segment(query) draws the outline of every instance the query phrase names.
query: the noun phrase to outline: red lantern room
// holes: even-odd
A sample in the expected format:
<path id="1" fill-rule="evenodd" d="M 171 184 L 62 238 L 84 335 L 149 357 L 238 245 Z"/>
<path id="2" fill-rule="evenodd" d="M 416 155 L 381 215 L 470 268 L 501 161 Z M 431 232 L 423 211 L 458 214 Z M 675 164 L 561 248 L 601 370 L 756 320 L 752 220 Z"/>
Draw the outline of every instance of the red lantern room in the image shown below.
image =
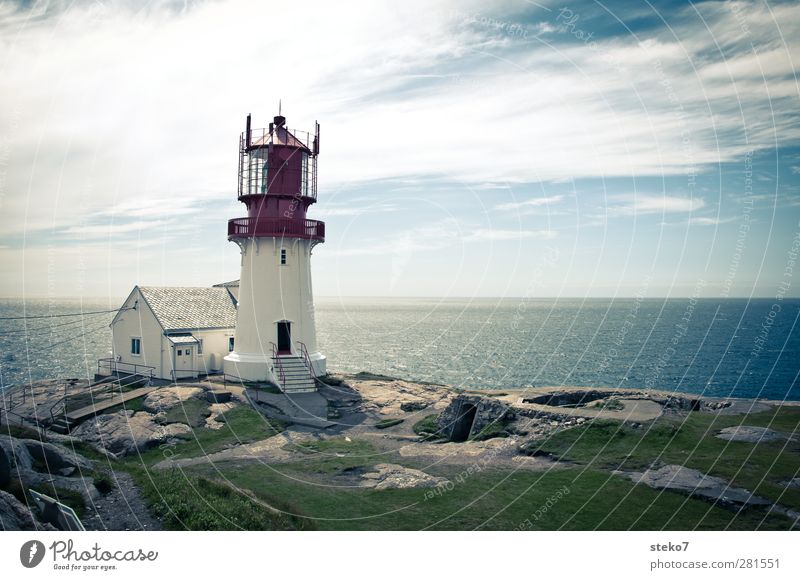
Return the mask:
<path id="1" fill-rule="evenodd" d="M 228 224 L 228 239 L 247 237 L 280 237 L 309 239 L 315 242 L 324 242 L 324 222 L 306 219 L 306 213 L 309 206 L 317 200 L 317 157 L 319 153 L 319 123 L 313 135 L 307 132 L 291 131 L 285 126 L 286 118 L 280 115 L 276 116 L 268 129 L 251 129 L 251 118 L 248 114 L 245 132 L 240 135 L 239 178 L 238 198 L 248 207 L 248 217 L 230 220 Z"/>

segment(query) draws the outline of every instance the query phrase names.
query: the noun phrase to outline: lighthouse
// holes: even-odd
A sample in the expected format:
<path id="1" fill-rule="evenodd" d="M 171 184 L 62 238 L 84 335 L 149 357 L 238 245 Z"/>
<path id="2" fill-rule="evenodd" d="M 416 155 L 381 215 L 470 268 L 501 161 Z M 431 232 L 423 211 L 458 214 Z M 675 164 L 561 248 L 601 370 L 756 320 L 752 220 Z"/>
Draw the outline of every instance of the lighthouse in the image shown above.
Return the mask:
<path id="1" fill-rule="evenodd" d="M 235 335 L 224 363 L 225 375 L 247 381 L 268 381 L 276 384 L 285 392 L 307 392 L 315 390 L 315 377 L 326 374 L 326 358 L 317 349 L 310 263 L 313 248 L 324 241 L 325 222 L 307 219 L 307 210 L 317 199 L 317 159 L 319 152 L 319 123 L 313 133 L 288 130 L 285 117 L 278 114 L 266 129 L 253 129 L 248 114 L 245 131 L 240 135 L 238 199 L 247 207 L 247 216 L 228 221 L 228 238 L 240 247 L 241 263 Z"/>

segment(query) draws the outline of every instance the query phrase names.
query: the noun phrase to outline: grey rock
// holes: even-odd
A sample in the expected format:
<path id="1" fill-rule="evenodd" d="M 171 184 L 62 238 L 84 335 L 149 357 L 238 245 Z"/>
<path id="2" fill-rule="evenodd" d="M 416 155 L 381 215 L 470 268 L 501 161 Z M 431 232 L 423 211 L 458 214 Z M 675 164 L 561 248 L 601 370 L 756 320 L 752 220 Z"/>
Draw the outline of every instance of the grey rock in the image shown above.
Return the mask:
<path id="1" fill-rule="evenodd" d="M 373 471 L 366 473 L 362 475 L 361 487 L 370 487 L 378 490 L 387 489 L 429 488 L 449 483 L 446 478 L 429 475 L 423 471 L 394 464 L 376 464 Z"/>
<path id="2" fill-rule="evenodd" d="M 145 450 L 162 443 L 169 442 L 177 436 L 191 433 L 191 429 L 188 425 L 180 423 L 174 423 L 167 425 L 159 425 L 156 420 L 156 415 L 146 412 L 135 412 L 128 410 L 110 414 L 100 415 L 80 425 L 72 431 L 73 436 L 79 437 L 92 445 L 103 448 L 117 456 L 122 456 Z"/>
<path id="3" fill-rule="evenodd" d="M 748 426 L 740 425 L 722 429 L 716 437 L 724 440 L 751 443 L 762 443 L 788 440 L 793 438 L 786 434 L 770 429 L 762 427 Z"/>
<path id="4" fill-rule="evenodd" d="M 0 491 L 0 527 L 5 531 L 35 530 L 37 527 L 36 523 L 29 509 L 12 495 L 4 491 Z"/>
<path id="5" fill-rule="evenodd" d="M 204 390 L 198 387 L 180 386 L 163 387 L 149 393 L 145 398 L 142 405 L 144 410 L 153 413 L 157 413 L 165 411 L 182 403 L 187 400 L 200 394 Z"/>

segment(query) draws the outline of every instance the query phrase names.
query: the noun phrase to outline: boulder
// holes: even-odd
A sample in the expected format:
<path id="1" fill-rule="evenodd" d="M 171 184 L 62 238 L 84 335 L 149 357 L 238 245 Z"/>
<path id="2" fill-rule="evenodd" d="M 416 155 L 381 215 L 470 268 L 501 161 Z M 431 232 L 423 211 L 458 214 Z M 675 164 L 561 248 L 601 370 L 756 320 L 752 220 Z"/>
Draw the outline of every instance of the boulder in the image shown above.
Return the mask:
<path id="1" fill-rule="evenodd" d="M 80 425 L 72 431 L 72 435 L 80 438 L 90 444 L 101 447 L 118 456 L 122 456 L 145 450 L 165 442 L 170 442 L 177 436 L 191 433 L 191 429 L 188 425 L 180 423 L 173 423 L 166 425 L 161 425 L 156 422 L 156 415 L 148 412 L 135 412 L 131 410 L 126 410 L 111 414 L 100 415 Z"/>
<path id="2" fill-rule="evenodd" d="M 0 447 L 0 488 L 7 486 L 11 478 L 11 465 L 10 460 L 7 455 L 3 447 Z"/>
<path id="3" fill-rule="evenodd" d="M 715 437 L 725 440 L 752 443 L 763 443 L 779 441 L 784 441 L 792 438 L 791 436 L 774 430 L 762 427 L 748 426 L 740 425 L 722 429 Z"/>
<path id="4" fill-rule="evenodd" d="M 0 448 L 8 461 L 9 465 L 9 470 L 17 469 L 28 470 L 32 469 L 33 461 L 27 448 L 23 441 L 7 435 L 0 435 Z"/>
<path id="5" fill-rule="evenodd" d="M 185 401 L 200 394 L 204 390 L 198 387 L 180 386 L 160 388 L 148 394 L 145 398 L 142 405 L 144 410 L 153 413 L 158 413 L 169 409 L 184 402 Z"/>
<path id="6" fill-rule="evenodd" d="M 378 490 L 387 489 L 430 488 L 449 483 L 446 478 L 429 475 L 423 471 L 394 464 L 376 464 L 373 471 L 362 475 L 361 487 L 370 487 Z"/>
<path id="7" fill-rule="evenodd" d="M 37 529 L 36 523 L 29 509 L 12 495 L 4 491 L 0 491 L 0 529 L 7 531 L 34 530 Z"/>
<path id="8" fill-rule="evenodd" d="M 65 471 L 68 476 L 78 470 L 84 471 L 93 469 L 91 462 L 83 457 L 76 454 L 62 445 L 57 444 L 26 439 L 21 441 L 32 458 L 42 464 L 46 465 L 50 472 L 60 472 Z"/>

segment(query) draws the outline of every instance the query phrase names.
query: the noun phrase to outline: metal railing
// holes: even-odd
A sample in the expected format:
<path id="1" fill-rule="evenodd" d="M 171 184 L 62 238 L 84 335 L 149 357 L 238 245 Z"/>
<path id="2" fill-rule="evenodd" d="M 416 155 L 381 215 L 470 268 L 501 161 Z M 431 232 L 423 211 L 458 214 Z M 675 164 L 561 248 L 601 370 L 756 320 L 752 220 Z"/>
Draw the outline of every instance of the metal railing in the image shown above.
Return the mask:
<path id="1" fill-rule="evenodd" d="M 281 389 L 285 389 L 286 383 L 286 378 L 282 363 L 279 355 L 278 346 L 273 342 L 269 342 L 272 347 L 273 353 L 272 357 L 278 370 L 280 385 Z"/>
<path id="2" fill-rule="evenodd" d="M 252 218 L 248 217 L 231 219 L 228 223 L 228 237 L 237 237 L 268 236 L 299 238 L 324 242 L 325 234 L 325 223 L 317 220 L 295 220 L 279 218 Z"/>
<path id="3" fill-rule="evenodd" d="M 301 358 L 308 371 L 311 378 L 315 380 L 315 376 L 309 353 L 305 343 L 297 341 L 299 348 Z"/>
<path id="4" fill-rule="evenodd" d="M 264 128 L 251 128 L 249 138 L 246 132 L 240 135 L 238 175 L 239 179 L 238 197 L 271 193 L 308 197 L 317 200 L 317 169 L 318 135 L 303 131 L 292 130 L 283 128 L 273 128 L 273 133 Z M 307 156 L 305 161 L 295 160 L 275 165 L 275 158 L 265 171 L 264 165 L 267 160 L 263 157 L 271 150 L 270 143 L 276 146 L 296 147 L 301 145 L 308 149 L 307 153 L 298 147 L 295 154 Z M 295 140 L 288 139 L 290 134 Z"/>
<path id="5" fill-rule="evenodd" d="M 102 374 L 101 369 L 107 368 L 109 372 L 114 374 L 122 372 L 127 374 L 145 376 L 151 378 L 155 377 L 155 367 L 153 366 L 144 365 L 119 361 L 114 358 L 104 358 L 98 360 L 98 374 Z"/>

